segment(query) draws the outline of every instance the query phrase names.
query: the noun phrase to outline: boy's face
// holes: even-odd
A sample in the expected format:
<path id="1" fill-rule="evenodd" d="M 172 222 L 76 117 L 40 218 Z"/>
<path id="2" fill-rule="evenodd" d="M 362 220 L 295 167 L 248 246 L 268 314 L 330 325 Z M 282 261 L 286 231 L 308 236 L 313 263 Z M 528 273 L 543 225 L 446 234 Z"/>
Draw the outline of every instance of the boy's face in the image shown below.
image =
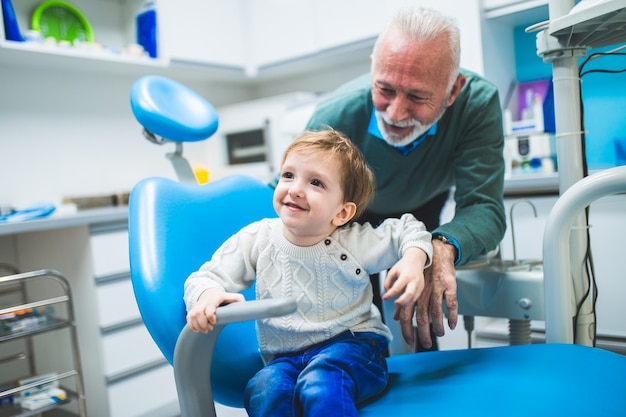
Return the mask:
<path id="1" fill-rule="evenodd" d="M 308 246 L 313 245 L 329 235 L 338 227 L 346 223 L 354 214 L 356 208 L 354 203 L 343 201 L 344 195 L 341 186 L 341 175 L 339 162 L 334 158 L 329 158 L 319 152 L 306 152 L 292 151 L 287 156 L 282 167 L 279 181 L 274 192 L 273 202 L 274 208 L 284 224 L 284 235 L 291 242 L 300 246 Z"/>

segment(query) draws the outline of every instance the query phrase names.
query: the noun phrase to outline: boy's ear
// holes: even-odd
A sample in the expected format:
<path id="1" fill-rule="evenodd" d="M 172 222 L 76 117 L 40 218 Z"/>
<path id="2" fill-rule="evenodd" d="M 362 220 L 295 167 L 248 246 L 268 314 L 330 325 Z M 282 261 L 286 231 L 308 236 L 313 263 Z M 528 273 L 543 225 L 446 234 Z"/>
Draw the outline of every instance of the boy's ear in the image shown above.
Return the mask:
<path id="1" fill-rule="evenodd" d="M 346 202 L 341 209 L 336 215 L 332 222 L 333 225 L 337 227 L 341 226 L 345 224 L 353 218 L 356 213 L 356 204 L 352 202 Z"/>

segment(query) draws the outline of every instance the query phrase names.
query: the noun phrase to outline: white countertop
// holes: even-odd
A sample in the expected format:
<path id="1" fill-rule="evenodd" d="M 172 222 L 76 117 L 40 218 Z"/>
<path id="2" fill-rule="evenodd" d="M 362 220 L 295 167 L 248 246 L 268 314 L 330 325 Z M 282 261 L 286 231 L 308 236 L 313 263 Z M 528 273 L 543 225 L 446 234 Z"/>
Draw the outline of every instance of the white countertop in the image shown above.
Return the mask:
<path id="1" fill-rule="evenodd" d="M 522 195 L 526 195 L 557 194 L 559 193 L 559 180 L 558 173 L 546 174 L 542 173 L 540 174 L 524 174 L 514 175 L 504 180 L 504 196 Z"/>
<path id="2" fill-rule="evenodd" d="M 84 226 L 106 223 L 125 222 L 128 218 L 128 206 L 119 206 L 117 207 L 109 207 L 80 210 L 73 213 L 57 213 L 45 218 L 12 223 L 0 223 L 0 235 L 6 235 L 49 230 L 62 228 Z"/>

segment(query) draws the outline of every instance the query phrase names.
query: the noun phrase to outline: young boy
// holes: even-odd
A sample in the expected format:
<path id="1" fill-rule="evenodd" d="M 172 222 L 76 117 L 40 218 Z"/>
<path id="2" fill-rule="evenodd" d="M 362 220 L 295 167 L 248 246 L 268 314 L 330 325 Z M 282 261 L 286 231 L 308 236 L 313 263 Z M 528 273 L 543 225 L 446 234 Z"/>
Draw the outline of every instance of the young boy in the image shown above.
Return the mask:
<path id="1" fill-rule="evenodd" d="M 375 229 L 368 223 L 361 225 L 353 222 L 366 208 L 374 193 L 374 178 L 359 149 L 347 138 L 337 131 L 326 130 L 317 132 L 306 132 L 289 146 L 283 157 L 280 178 L 274 193 L 273 204 L 279 218 L 265 219 L 246 226 L 224 243 L 207 263 L 186 279 L 184 296 L 188 312 L 187 323 L 193 331 L 206 332 L 212 330 L 216 321 L 215 310 L 220 305 L 244 300 L 238 292 L 247 288 L 256 280 L 256 298 L 296 297 L 298 308 L 292 315 L 257 321 L 259 348 L 267 365 L 250 380 L 246 389 L 245 405 L 249 416 L 357 416 L 357 404 L 380 393 L 386 387 L 388 377 L 385 355 L 391 336 L 372 300 L 373 292 L 368 275 L 389 269 L 384 285 L 386 292 L 384 299 L 398 298 L 393 302 L 399 307 L 415 303 L 424 286 L 423 269 L 429 265 L 432 253 L 431 238 L 424 225 L 408 213 L 399 219 L 389 219 Z"/>

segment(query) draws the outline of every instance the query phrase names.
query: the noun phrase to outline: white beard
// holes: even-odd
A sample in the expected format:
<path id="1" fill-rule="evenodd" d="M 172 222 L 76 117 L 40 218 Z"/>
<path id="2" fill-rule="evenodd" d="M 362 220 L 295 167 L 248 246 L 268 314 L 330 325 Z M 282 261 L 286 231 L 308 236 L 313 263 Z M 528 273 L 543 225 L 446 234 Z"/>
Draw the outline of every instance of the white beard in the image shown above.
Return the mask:
<path id="1" fill-rule="evenodd" d="M 375 110 L 376 117 L 378 126 L 384 140 L 390 145 L 396 147 L 402 147 L 411 143 L 429 130 L 434 123 L 429 125 L 425 125 L 414 119 L 408 119 L 398 122 L 392 122 L 388 117 L 386 113 Z M 405 135 L 400 136 L 387 130 L 387 124 L 399 127 L 408 127 L 412 126 L 412 130 Z"/>

